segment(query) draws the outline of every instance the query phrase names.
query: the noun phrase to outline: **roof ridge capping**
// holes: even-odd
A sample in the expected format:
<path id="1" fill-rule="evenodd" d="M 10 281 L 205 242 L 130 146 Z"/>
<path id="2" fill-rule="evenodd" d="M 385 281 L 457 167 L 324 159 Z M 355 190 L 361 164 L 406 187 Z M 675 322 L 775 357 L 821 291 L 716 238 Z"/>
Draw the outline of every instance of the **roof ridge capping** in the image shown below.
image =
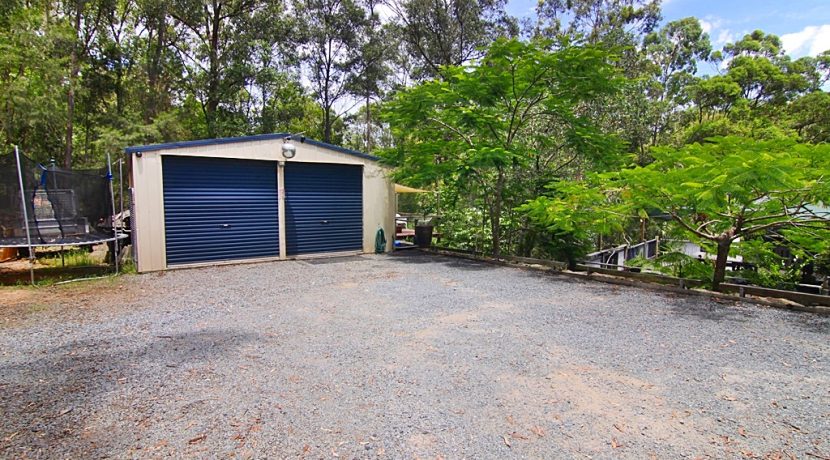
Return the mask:
<path id="1" fill-rule="evenodd" d="M 192 147 L 215 145 L 283 139 L 289 136 L 298 136 L 290 133 L 272 133 L 246 136 L 205 139 L 198 140 L 134 146 L 126 147 L 124 151 L 128 154 Z M 323 142 L 308 138 L 305 138 L 303 143 L 366 159 L 374 161 L 378 161 L 380 158 L 366 153 L 336 145 Z"/>

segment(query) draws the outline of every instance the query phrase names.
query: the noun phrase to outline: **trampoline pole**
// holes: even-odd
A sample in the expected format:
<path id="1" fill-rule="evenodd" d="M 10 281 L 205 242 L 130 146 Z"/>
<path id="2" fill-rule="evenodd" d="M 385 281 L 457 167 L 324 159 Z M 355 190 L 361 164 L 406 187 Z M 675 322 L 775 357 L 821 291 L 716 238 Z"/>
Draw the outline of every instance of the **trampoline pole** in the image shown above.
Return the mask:
<path id="1" fill-rule="evenodd" d="M 108 176 L 111 199 L 111 211 L 112 209 L 111 222 L 115 238 L 114 245 L 115 250 L 113 255 L 116 275 L 119 273 L 119 255 L 120 251 L 119 246 L 119 240 L 118 236 L 119 232 L 116 226 L 115 217 L 116 211 L 113 184 L 113 180 L 110 154 L 108 152 L 107 154 Z"/>
<path id="2" fill-rule="evenodd" d="M 123 225 L 124 217 L 124 199 L 123 195 L 124 191 L 123 182 L 123 158 L 118 160 L 119 172 L 119 186 L 120 210 L 119 210 L 121 217 L 121 225 Z"/>
<path id="3" fill-rule="evenodd" d="M 21 202 L 23 213 L 27 239 L 27 244 L 29 253 L 30 271 L 30 281 L 33 286 L 34 284 L 34 252 L 32 247 L 27 208 L 25 203 L 26 197 L 18 146 L 14 145 L 18 174 L 19 183 L 21 194 Z"/>

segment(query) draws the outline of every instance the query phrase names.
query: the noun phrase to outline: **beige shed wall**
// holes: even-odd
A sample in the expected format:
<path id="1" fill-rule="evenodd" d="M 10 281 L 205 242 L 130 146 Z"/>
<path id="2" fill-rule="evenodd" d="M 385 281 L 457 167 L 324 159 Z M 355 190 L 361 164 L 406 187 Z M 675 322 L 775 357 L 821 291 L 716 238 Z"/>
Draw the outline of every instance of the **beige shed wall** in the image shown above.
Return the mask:
<path id="1" fill-rule="evenodd" d="M 367 253 L 374 251 L 375 234 L 379 226 L 383 228 L 387 236 L 387 251 L 392 251 L 394 240 L 394 218 L 396 209 L 394 185 L 387 177 L 386 170 L 373 161 L 328 149 L 294 141 L 297 151 L 293 159 L 285 159 L 281 153 L 282 140 L 265 140 L 189 147 L 166 150 L 143 152 L 141 159 L 132 153 L 132 182 L 134 190 L 134 218 L 135 233 L 133 237 L 137 258 L 137 271 L 142 272 L 163 270 L 167 268 L 165 250 L 162 155 L 173 155 L 297 162 L 363 165 L 363 251 Z M 285 192 L 281 189 L 279 193 L 283 198 Z"/>

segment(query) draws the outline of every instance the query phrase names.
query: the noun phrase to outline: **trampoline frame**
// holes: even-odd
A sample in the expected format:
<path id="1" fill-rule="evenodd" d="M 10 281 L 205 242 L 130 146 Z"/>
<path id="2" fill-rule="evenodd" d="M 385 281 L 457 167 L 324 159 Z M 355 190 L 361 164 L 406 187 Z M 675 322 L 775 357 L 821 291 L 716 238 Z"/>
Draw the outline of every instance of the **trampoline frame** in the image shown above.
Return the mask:
<path id="1" fill-rule="evenodd" d="M 109 185 L 111 208 L 111 214 L 110 218 L 114 236 L 109 238 L 97 238 L 83 241 L 41 244 L 33 243 L 30 229 L 28 212 L 26 204 L 26 197 L 19 149 L 16 144 L 14 148 L 21 198 L 21 206 L 23 213 L 26 235 L 26 244 L 0 244 L 0 248 L 27 248 L 29 253 L 30 284 L 35 285 L 34 264 L 36 258 L 34 248 L 39 247 L 63 247 L 82 246 L 114 242 L 115 250 L 113 257 L 116 275 L 120 272 L 119 262 L 120 242 L 130 236 L 121 231 L 120 226 L 115 225 L 116 206 L 114 194 L 111 155 L 107 153 L 107 178 Z M 123 223 L 123 194 L 124 190 L 123 183 L 123 159 L 118 159 L 121 214 Z"/>

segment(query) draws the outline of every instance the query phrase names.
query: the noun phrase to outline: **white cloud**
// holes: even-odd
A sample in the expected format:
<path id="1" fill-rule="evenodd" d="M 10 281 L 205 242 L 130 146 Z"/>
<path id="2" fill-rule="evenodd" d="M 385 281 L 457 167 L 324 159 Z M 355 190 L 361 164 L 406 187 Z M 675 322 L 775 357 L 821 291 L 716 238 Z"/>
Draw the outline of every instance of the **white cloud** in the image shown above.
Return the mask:
<path id="1" fill-rule="evenodd" d="M 699 20 L 703 32 L 709 34 L 713 47 L 718 48 L 729 42 L 733 42 L 735 38 L 734 34 L 729 28 L 724 27 L 727 21 L 719 17 L 711 15 L 708 15 L 704 18 Z"/>
<path id="2" fill-rule="evenodd" d="M 795 57 L 806 56 L 804 55 L 814 56 L 826 50 L 830 49 L 830 23 L 818 26 L 806 26 L 802 31 L 782 35 L 781 38 L 784 49 L 789 54 Z"/>
<path id="3" fill-rule="evenodd" d="M 726 44 L 735 42 L 735 34 L 728 29 L 725 29 L 720 31 L 716 39 L 714 40 L 714 44 L 718 46 L 722 46 Z"/>
<path id="4" fill-rule="evenodd" d="M 702 28 L 703 32 L 710 34 L 714 31 L 720 29 L 724 24 L 723 18 L 717 16 L 711 15 L 706 15 L 703 19 L 698 19 Z"/>

